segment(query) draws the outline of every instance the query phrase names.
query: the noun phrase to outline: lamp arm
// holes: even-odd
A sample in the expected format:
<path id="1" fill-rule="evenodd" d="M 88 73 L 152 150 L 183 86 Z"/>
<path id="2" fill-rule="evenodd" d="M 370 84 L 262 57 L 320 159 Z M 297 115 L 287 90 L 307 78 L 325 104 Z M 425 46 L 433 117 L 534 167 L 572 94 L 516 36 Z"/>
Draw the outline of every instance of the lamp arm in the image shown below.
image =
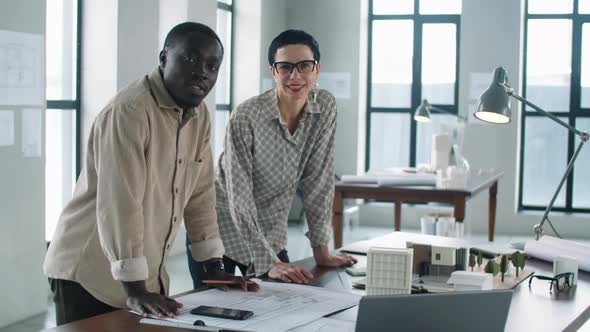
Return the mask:
<path id="1" fill-rule="evenodd" d="M 561 189 L 563 185 L 568 177 L 579 154 L 586 140 L 582 139 L 578 145 L 572 157 L 568 163 L 566 170 L 562 178 L 545 211 L 540 224 L 534 226 L 535 239 L 539 240 L 542 235 L 543 231 L 543 224 L 547 221 L 555 234 L 560 238 L 561 237 L 557 232 L 549 220 L 548 216 Z"/>
<path id="2" fill-rule="evenodd" d="M 455 116 L 459 119 L 466 122 L 467 120 L 466 118 L 458 114 L 453 113 L 444 109 L 431 105 L 429 105 L 429 108 L 434 111 L 441 113 L 444 113 Z"/>
<path id="3" fill-rule="evenodd" d="M 587 132 L 581 131 L 577 129 L 565 122 L 561 120 L 556 116 L 546 111 L 522 97 L 515 93 L 513 89 L 507 85 L 503 84 L 509 95 L 525 104 L 525 105 L 529 106 L 538 112 L 550 118 L 565 128 L 579 136 L 582 141 L 586 141 L 589 139 L 589 135 Z"/>

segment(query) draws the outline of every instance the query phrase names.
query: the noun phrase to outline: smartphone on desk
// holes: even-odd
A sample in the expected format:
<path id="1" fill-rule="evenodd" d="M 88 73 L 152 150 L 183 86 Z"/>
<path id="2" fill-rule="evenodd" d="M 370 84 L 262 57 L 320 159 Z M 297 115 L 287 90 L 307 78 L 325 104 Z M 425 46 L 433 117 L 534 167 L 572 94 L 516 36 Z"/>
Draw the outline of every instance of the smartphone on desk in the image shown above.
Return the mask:
<path id="1" fill-rule="evenodd" d="M 252 311 L 227 308 L 208 306 L 203 305 L 190 310 L 190 314 L 209 316 L 213 317 L 231 319 L 238 320 L 242 320 L 246 319 L 250 317 L 254 314 Z"/>

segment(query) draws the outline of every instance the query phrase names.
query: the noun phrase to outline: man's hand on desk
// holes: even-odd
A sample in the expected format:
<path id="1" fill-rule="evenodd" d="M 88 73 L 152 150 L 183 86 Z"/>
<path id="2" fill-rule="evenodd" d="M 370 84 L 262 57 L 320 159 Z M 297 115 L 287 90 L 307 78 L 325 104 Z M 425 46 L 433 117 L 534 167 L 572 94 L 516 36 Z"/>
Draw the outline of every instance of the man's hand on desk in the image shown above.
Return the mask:
<path id="1" fill-rule="evenodd" d="M 344 253 L 340 253 L 337 255 L 331 255 L 327 246 L 321 246 L 313 248 L 314 257 L 317 265 L 319 266 L 334 267 L 348 267 L 354 265 L 357 261 L 357 259 Z"/>
<path id="2" fill-rule="evenodd" d="M 213 270 L 207 271 L 207 276 L 208 280 L 213 282 L 208 283 L 209 287 L 214 287 L 228 292 L 230 286 L 233 287 L 238 287 L 245 291 L 251 291 L 256 292 L 260 290 L 260 286 L 254 282 L 241 277 L 236 276 L 219 269 L 215 269 Z M 220 283 L 214 283 L 214 281 L 220 281 Z"/>
<path id="3" fill-rule="evenodd" d="M 279 262 L 274 265 L 268 273 L 269 278 L 291 283 L 291 282 L 299 284 L 303 283 L 306 284 L 310 282 L 313 277 L 311 273 L 303 268 L 297 266 L 289 263 Z"/>
<path id="4" fill-rule="evenodd" d="M 140 313 L 145 317 L 149 314 L 155 315 L 161 318 L 165 316 L 174 317 L 179 314 L 178 309 L 182 307 L 183 305 L 173 299 L 157 293 L 148 292 L 144 281 L 136 281 L 132 282 L 123 282 L 124 288 L 128 296 L 126 303 L 127 307 L 130 309 Z"/>

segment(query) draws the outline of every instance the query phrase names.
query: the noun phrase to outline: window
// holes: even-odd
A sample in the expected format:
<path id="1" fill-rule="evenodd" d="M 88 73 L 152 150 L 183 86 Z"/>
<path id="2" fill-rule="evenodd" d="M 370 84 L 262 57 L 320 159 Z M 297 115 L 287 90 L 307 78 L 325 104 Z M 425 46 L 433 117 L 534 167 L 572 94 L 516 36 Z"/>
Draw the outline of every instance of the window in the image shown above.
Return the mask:
<path id="1" fill-rule="evenodd" d="M 47 105 L 45 135 L 45 154 L 46 158 L 45 177 L 45 204 L 46 238 L 47 242 L 51 239 L 61 211 L 65 204 L 71 199 L 76 177 L 80 169 L 80 164 L 78 152 L 79 136 L 80 102 L 79 98 L 80 74 L 79 60 L 80 56 L 80 4 L 79 0 L 48 0 L 46 8 L 46 93 Z"/>
<path id="2" fill-rule="evenodd" d="M 214 155 L 216 161 L 223 150 L 225 128 L 229 120 L 229 114 L 232 107 L 231 103 L 232 93 L 231 82 L 232 84 L 232 46 L 233 26 L 232 21 L 233 13 L 232 0 L 225 0 L 223 1 L 218 1 L 217 18 L 217 33 L 224 46 L 224 60 L 221 67 L 216 85 L 216 107 L 214 125 L 215 123 Z"/>
<path id="3" fill-rule="evenodd" d="M 382 169 L 395 166 L 414 166 L 419 163 L 426 163 L 430 158 L 431 137 L 441 126 L 456 125 L 456 118 L 445 115 L 431 115 L 431 122 L 418 124 L 413 119 L 413 112 L 420 104 L 422 99 L 427 99 L 430 103 L 455 114 L 458 112 L 458 60 L 461 0 L 369 0 L 369 54 L 367 110 L 367 144 L 366 165 L 367 169 Z"/>
<path id="4" fill-rule="evenodd" d="M 526 0 L 525 5 L 525 22 L 523 72 L 523 95 L 533 103 L 557 116 L 565 122 L 581 130 L 590 130 L 590 14 L 590 2 L 586 0 Z M 567 130 L 529 107 L 524 107 L 522 126 L 519 209 L 544 210 L 549 202 L 562 176 L 579 140 Z M 590 212 L 590 188 L 586 185 L 590 179 L 590 153 L 586 146 L 581 152 L 568 179 L 557 197 L 553 210 L 572 212 Z"/>

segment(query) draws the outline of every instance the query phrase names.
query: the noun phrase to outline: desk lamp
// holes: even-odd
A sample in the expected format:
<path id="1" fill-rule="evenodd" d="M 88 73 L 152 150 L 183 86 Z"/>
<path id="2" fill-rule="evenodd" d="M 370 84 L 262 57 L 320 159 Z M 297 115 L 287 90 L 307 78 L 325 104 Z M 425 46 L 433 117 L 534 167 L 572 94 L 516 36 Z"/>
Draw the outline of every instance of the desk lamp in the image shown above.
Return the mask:
<path id="1" fill-rule="evenodd" d="M 510 123 L 511 119 L 511 113 L 509 96 L 514 98 L 556 122 L 569 130 L 571 134 L 575 134 L 579 136 L 580 142 L 571 158 L 568 162 L 566 170 L 549 203 L 545 211 L 540 223 L 535 225 L 533 229 L 536 241 L 542 236 L 544 223 L 548 223 L 557 237 L 561 237 L 551 223 L 548 216 L 561 189 L 572 169 L 582 147 L 589 138 L 588 132 L 578 130 L 572 126 L 564 122 L 554 115 L 542 109 L 515 93 L 514 89 L 509 86 L 505 68 L 499 67 L 495 69 L 493 81 L 488 88 L 480 96 L 477 110 L 474 116 L 480 120 L 491 123 L 500 124 Z"/>
<path id="2" fill-rule="evenodd" d="M 433 106 L 425 99 L 424 99 L 419 107 L 415 110 L 414 117 L 414 121 L 425 123 L 430 121 L 430 113 L 432 112 L 443 113 L 457 117 L 458 123 L 457 127 L 453 128 L 452 133 L 454 143 L 451 149 L 451 158 L 454 158 L 455 163 L 460 164 L 462 168 L 469 169 L 469 165 L 463 156 L 460 147 L 459 149 L 460 140 L 462 143 L 462 139 L 459 138 L 459 135 L 462 135 L 462 131 L 467 121 L 468 120 L 464 117 L 441 108 Z M 461 130 L 461 134 L 459 133 Z"/>
<path id="3" fill-rule="evenodd" d="M 426 122 L 430 121 L 430 114 L 432 111 L 449 114 L 457 117 L 461 121 L 466 122 L 466 118 L 462 116 L 440 108 L 433 106 L 425 99 L 424 99 L 421 104 L 416 110 L 414 116 L 414 120 L 421 122 Z"/>

